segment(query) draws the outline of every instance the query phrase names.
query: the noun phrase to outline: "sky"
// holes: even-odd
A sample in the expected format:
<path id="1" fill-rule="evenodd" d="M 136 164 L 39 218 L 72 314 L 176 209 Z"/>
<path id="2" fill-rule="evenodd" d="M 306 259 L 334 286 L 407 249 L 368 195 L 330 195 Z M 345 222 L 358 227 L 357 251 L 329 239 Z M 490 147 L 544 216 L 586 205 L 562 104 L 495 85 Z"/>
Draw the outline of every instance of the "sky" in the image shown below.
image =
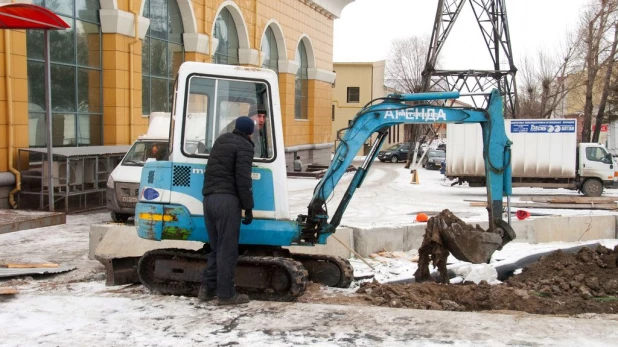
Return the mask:
<path id="1" fill-rule="evenodd" d="M 374 61 L 387 59 L 392 40 L 414 36 L 431 36 L 438 0 L 356 0 L 343 9 L 341 16 L 334 24 L 334 62 Z M 574 30 L 577 26 L 581 10 L 589 0 L 506 0 L 507 14 L 510 31 L 512 48 L 516 67 L 525 55 L 533 56 L 542 51 L 552 54 L 558 52 L 569 30 Z M 450 34 L 440 55 L 443 69 L 492 69 L 491 60 L 470 6 L 466 3 Z"/>

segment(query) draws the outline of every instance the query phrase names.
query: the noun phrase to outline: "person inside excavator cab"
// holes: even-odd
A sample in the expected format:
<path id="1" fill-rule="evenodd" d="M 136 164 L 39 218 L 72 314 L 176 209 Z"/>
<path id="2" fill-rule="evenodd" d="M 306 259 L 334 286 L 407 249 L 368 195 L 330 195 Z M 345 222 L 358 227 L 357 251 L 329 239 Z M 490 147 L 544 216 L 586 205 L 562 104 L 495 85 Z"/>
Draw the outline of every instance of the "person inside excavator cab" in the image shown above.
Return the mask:
<path id="1" fill-rule="evenodd" d="M 251 137 L 251 138 L 254 143 L 255 157 L 260 158 L 269 158 L 269 151 L 266 122 L 268 117 L 267 116 L 268 113 L 264 105 L 260 104 L 252 104 L 247 115 L 249 117 L 253 120 L 256 126 L 256 129 Z"/>

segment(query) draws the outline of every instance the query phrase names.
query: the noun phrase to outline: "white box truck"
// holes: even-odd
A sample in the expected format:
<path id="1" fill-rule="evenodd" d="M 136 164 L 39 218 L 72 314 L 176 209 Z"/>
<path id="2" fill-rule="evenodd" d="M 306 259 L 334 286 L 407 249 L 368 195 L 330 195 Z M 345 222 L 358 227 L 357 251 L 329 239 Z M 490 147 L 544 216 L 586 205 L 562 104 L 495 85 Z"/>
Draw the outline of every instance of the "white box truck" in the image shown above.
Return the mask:
<path id="1" fill-rule="evenodd" d="M 512 142 L 512 175 L 513 187 L 532 187 L 576 189 L 588 196 L 600 196 L 605 188 L 614 188 L 617 177 L 615 170 L 618 170 L 611 156 L 603 145 L 595 143 L 577 143 L 576 131 L 577 127 L 576 120 L 566 119 L 526 119 L 524 120 L 505 120 L 506 133 Z M 469 182 L 470 186 L 485 186 L 485 172 L 483 156 L 482 131 L 479 125 L 447 124 L 446 176 Z"/>
<path id="2" fill-rule="evenodd" d="M 157 160 L 167 160 L 169 145 L 170 121 L 170 113 L 158 112 L 154 112 L 150 115 L 149 126 L 147 133 L 138 137 L 120 163 L 112 172 L 109 176 L 107 181 L 106 196 L 106 205 L 114 222 L 122 223 L 126 222 L 129 218 L 134 216 L 135 206 L 138 200 L 140 181 L 142 168 L 145 162 L 150 158 Z"/>

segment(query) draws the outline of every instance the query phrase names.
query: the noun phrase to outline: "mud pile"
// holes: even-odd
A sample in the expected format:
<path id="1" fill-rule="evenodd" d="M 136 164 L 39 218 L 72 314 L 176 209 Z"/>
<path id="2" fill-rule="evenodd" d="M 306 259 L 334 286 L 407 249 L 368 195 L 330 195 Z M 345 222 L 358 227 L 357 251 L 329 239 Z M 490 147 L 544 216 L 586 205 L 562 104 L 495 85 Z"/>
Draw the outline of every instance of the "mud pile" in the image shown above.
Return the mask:
<path id="1" fill-rule="evenodd" d="M 618 256 L 618 245 L 613 251 L 602 246 L 594 250 L 584 248 L 574 255 L 559 251 L 552 253 L 527 267 L 519 274 L 500 285 L 490 285 L 484 282 L 478 285 L 471 283 L 448 285 L 433 283 L 392 284 L 364 283 L 356 293 L 361 293 L 365 300 L 374 305 L 407 308 L 458 311 L 510 310 L 541 314 L 618 313 L 618 267 L 616 263 Z"/>
<path id="2" fill-rule="evenodd" d="M 532 264 L 523 270 L 522 273 L 509 279 L 508 283 L 511 287 L 535 291 L 545 296 L 553 296 L 558 297 L 574 295 L 578 295 L 584 298 L 602 297 L 618 295 L 618 246 L 613 251 L 601 246 L 594 250 L 584 248 L 575 254 L 570 254 L 559 251 L 553 253 L 543 258 L 539 262 Z"/>

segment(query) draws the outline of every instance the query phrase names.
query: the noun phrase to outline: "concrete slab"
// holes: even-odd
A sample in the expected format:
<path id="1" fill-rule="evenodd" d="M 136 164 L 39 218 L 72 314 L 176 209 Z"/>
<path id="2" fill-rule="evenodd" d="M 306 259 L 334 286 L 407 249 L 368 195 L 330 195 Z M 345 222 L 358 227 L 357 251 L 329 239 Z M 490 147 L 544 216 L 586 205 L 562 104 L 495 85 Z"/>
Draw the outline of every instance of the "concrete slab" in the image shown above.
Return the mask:
<path id="1" fill-rule="evenodd" d="M 59 212 L 29 211 L 22 210 L 0 209 L 0 234 L 8 233 L 17 231 L 44 227 L 62 224 L 66 224 L 66 214 Z"/>
<path id="2" fill-rule="evenodd" d="M 179 241 L 175 240 L 155 241 L 143 239 L 138 236 L 135 226 L 123 226 L 99 224 L 91 226 L 90 244 L 95 250 L 94 254 L 97 259 L 102 258 L 108 259 L 113 258 L 140 257 L 147 251 L 155 249 L 168 248 L 180 248 L 194 250 L 198 250 L 203 247 L 203 243 L 191 241 Z M 104 236 L 100 237 L 101 233 Z"/>
<path id="3" fill-rule="evenodd" d="M 568 242 L 618 238 L 617 228 L 618 224 L 618 216 L 572 216 L 570 217 L 550 217 L 521 220 L 513 220 L 511 224 L 518 236 L 513 242 L 541 243 L 552 242 Z M 391 251 L 406 251 L 419 248 L 425 231 L 426 223 L 419 223 L 405 226 L 364 228 L 352 227 L 354 231 L 354 247 L 359 254 L 365 257 L 372 253 L 382 250 Z M 477 224 L 484 228 L 488 228 L 488 222 L 472 223 Z"/>
<path id="4" fill-rule="evenodd" d="M 406 250 L 416 249 L 420 248 L 422 241 L 424 233 L 425 233 L 426 223 L 418 223 L 420 224 L 408 226 L 407 231 L 404 235 L 404 243 L 403 245 Z"/>
<path id="5" fill-rule="evenodd" d="M 319 254 L 342 257 L 346 259 L 351 258 L 353 254 L 346 246 L 354 250 L 354 243 L 353 230 L 350 228 L 339 227 L 334 234 L 345 246 L 343 245 L 332 237 L 328 237 L 326 245 L 304 246 L 297 246 L 287 247 L 292 253 L 315 254 Z"/>
<path id="6" fill-rule="evenodd" d="M 534 220 L 534 239 L 533 243 L 542 243 L 560 241 L 569 242 L 616 238 L 616 218 L 613 216 L 576 216 L 574 217 L 559 217 L 538 219 Z"/>
<path id="7" fill-rule="evenodd" d="M 404 226 L 400 227 L 378 227 L 369 229 L 353 228 L 354 232 L 354 243 L 355 249 L 361 256 L 366 257 L 370 254 L 381 250 L 392 251 L 403 250 L 405 236 L 408 232 L 408 226 Z"/>

